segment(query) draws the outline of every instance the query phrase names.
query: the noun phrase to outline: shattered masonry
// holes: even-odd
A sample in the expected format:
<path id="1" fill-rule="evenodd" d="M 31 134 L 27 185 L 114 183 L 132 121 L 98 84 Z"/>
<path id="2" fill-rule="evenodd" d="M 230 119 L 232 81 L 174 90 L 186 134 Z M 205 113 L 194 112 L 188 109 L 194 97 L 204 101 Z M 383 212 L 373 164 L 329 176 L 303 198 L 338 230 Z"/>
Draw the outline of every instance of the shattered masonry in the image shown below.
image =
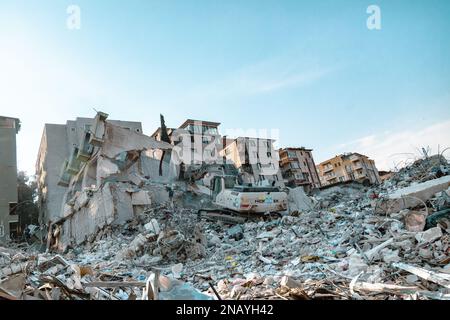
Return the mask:
<path id="1" fill-rule="evenodd" d="M 215 182 L 227 183 L 232 178 L 242 177 L 244 172 L 229 163 L 206 163 L 182 170 L 179 162 L 174 161 L 177 144 L 160 141 L 107 121 L 107 115 L 99 113 L 84 137 L 87 145 L 69 153 L 60 177 L 64 190 L 64 205 L 59 216 L 51 221 L 46 252 L 39 252 L 33 247 L 0 247 L 0 299 L 55 299 L 144 300 L 192 299 L 196 300 L 221 299 L 243 300 L 262 299 L 407 300 L 450 299 L 450 166 L 443 156 L 425 156 L 377 183 L 364 183 L 370 173 L 362 180 L 328 185 L 320 189 L 311 188 L 307 194 L 303 187 L 248 187 L 250 191 L 267 190 L 256 194 L 257 203 L 271 204 L 275 194 L 286 192 L 288 207 L 284 212 L 225 216 L 214 212 L 206 215 L 198 214 L 201 210 L 212 207 Z M 233 187 L 230 191 L 239 194 L 245 187 Z M 222 145 L 231 145 L 234 140 Z"/>

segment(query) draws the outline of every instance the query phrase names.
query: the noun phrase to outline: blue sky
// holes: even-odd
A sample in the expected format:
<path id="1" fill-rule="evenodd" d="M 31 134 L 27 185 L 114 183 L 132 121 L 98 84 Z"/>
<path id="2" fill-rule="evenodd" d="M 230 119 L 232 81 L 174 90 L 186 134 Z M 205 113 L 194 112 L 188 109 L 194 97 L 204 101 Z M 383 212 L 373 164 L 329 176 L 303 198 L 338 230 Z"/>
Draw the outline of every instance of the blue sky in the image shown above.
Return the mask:
<path id="1" fill-rule="evenodd" d="M 163 113 L 168 126 L 179 126 L 187 117 L 221 122 L 222 134 L 229 129 L 279 129 L 278 146 L 303 146 L 313 148 L 316 163 L 345 151 L 362 152 L 375 159 L 380 168 L 391 168 L 395 163 L 393 154 L 416 152 L 418 147 L 429 146 L 435 149 L 450 146 L 450 1 L 357 0 L 353 1 L 211 1 L 101 1 L 97 0 L 49 1 L 24 1 L 0 0 L 0 114 L 19 117 L 23 125 L 18 137 L 19 168 L 32 174 L 44 123 L 63 123 L 78 116 L 90 117 L 95 114 L 93 108 L 108 112 L 113 119 L 141 121 L 148 135 L 159 125 L 159 113 Z M 67 7 L 73 3 L 81 8 L 81 30 L 70 30 L 66 27 Z M 381 30 L 368 30 L 366 8 L 373 3 L 381 8 Z"/>

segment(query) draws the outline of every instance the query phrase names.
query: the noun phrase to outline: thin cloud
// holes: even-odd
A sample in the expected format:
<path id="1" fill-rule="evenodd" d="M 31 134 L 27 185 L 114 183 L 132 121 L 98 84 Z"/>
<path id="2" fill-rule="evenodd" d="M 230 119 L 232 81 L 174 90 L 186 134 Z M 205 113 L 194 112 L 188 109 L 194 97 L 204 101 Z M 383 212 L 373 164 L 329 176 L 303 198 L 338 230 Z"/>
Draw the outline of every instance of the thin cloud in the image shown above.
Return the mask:
<path id="1" fill-rule="evenodd" d="M 279 58 L 264 61 L 236 70 L 223 78 L 206 85 L 197 87 L 188 94 L 188 99 L 200 100 L 206 101 L 234 97 L 250 96 L 270 93 L 287 89 L 300 87 L 312 84 L 327 76 L 336 70 L 336 68 L 326 67 L 303 67 L 296 63 L 286 63 L 286 60 Z"/>
<path id="2" fill-rule="evenodd" d="M 380 134 L 376 134 L 357 139 L 351 142 L 339 145 L 334 148 L 338 153 L 352 151 L 362 153 L 375 160 L 378 169 L 383 170 L 391 170 L 406 162 L 418 157 L 422 148 L 431 148 L 431 151 L 435 153 L 439 150 L 442 152 L 446 147 L 450 147 L 450 119 L 418 130 L 412 129 L 394 132 L 384 132 Z M 443 155 L 450 158 L 450 150 Z"/>

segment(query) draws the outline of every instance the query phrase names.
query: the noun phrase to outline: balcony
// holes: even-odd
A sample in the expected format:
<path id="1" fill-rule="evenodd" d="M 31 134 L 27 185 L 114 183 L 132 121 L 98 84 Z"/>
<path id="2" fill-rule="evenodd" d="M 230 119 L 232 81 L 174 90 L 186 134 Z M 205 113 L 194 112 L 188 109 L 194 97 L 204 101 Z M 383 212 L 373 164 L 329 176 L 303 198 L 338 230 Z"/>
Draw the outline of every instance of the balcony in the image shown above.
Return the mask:
<path id="1" fill-rule="evenodd" d="M 333 173 L 334 174 L 329 174 L 324 176 L 326 180 L 335 179 L 336 177 L 337 176 Z"/>
<path id="2" fill-rule="evenodd" d="M 367 178 L 368 176 L 364 173 L 354 173 L 355 179 Z"/>

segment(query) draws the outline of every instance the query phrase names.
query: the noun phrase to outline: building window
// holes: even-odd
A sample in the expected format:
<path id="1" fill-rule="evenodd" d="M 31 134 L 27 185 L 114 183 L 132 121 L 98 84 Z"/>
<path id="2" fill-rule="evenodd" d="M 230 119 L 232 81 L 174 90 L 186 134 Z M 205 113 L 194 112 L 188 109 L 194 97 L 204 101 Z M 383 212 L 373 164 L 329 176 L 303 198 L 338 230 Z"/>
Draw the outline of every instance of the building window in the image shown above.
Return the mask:
<path id="1" fill-rule="evenodd" d="M 215 127 L 204 127 L 204 134 L 213 135 L 217 135 L 218 133 L 218 129 Z"/>
<path id="2" fill-rule="evenodd" d="M 202 143 L 204 144 L 208 144 L 210 140 L 209 139 L 208 137 L 203 136 L 202 139 Z"/>
<path id="3" fill-rule="evenodd" d="M 9 224 L 10 234 L 10 238 L 13 239 L 17 239 L 18 235 L 18 222 L 10 222 Z"/>
<path id="4" fill-rule="evenodd" d="M 263 175 L 259 175 L 259 179 L 262 181 L 265 180 L 265 176 Z"/>
<path id="5" fill-rule="evenodd" d="M 75 132 L 75 128 L 73 126 L 71 129 L 72 132 Z"/>
<path id="6" fill-rule="evenodd" d="M 9 214 L 12 215 L 16 215 L 17 213 L 16 214 L 17 210 L 17 203 L 15 202 L 10 202 L 9 205 Z"/>
<path id="7" fill-rule="evenodd" d="M 307 167 L 307 164 L 304 160 L 304 166 Z"/>
<path id="8" fill-rule="evenodd" d="M 270 158 L 271 158 L 271 152 L 267 152 L 267 157 Z"/>
<path id="9" fill-rule="evenodd" d="M 277 175 L 273 175 L 273 177 L 275 181 L 279 181 L 278 176 Z"/>
<path id="10" fill-rule="evenodd" d="M 299 163 L 297 162 L 293 162 L 290 164 L 291 168 L 295 169 L 299 169 Z"/>

